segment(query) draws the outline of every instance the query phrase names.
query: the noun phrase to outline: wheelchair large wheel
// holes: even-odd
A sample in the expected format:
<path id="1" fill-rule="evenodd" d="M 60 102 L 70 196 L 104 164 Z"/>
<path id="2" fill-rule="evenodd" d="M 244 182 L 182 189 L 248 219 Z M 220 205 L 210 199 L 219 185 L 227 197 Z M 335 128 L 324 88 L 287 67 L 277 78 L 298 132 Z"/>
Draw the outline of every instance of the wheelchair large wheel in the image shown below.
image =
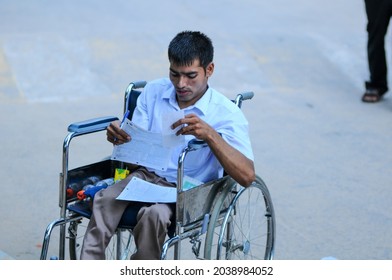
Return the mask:
<path id="1" fill-rule="evenodd" d="M 235 184 L 228 190 L 222 192 L 217 198 L 216 205 L 212 211 L 206 237 L 204 252 L 205 259 L 225 259 L 229 260 L 264 259 L 268 260 L 273 259 L 275 235 L 275 216 L 272 201 L 268 190 L 261 178 L 257 177 L 256 181 L 250 186 L 245 188 Z"/>
<path id="2" fill-rule="evenodd" d="M 130 229 L 117 229 L 115 234 L 112 238 L 109 244 L 106 249 L 106 259 L 111 260 L 125 260 L 130 259 L 130 256 L 135 252 L 134 246 L 133 237 L 132 233 Z M 69 252 L 71 260 L 76 260 L 80 258 L 80 253 L 81 249 L 86 228 L 85 221 L 87 219 L 82 219 L 70 223 L 68 230 L 69 246 Z"/>

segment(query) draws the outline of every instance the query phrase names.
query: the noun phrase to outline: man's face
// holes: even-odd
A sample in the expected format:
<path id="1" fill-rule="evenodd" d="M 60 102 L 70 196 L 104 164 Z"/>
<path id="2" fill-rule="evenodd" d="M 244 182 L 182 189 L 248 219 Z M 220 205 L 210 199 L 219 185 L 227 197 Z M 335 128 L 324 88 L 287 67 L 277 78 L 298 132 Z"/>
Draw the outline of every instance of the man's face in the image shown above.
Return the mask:
<path id="1" fill-rule="evenodd" d="M 191 66 L 178 66 L 171 63 L 170 66 L 170 79 L 174 86 L 176 91 L 176 95 L 178 104 L 181 109 L 185 108 L 194 104 L 200 99 L 205 92 L 207 88 L 207 84 L 208 80 L 212 73 L 214 68 L 214 64 L 210 63 L 205 71 L 199 64 L 199 60 L 194 60 Z"/>

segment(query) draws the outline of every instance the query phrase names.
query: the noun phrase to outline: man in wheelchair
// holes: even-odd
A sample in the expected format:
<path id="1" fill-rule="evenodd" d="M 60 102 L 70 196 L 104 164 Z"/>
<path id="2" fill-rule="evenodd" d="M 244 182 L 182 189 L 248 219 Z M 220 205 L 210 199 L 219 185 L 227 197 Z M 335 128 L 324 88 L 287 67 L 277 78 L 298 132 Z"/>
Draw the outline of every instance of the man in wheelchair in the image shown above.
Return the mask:
<path id="1" fill-rule="evenodd" d="M 209 86 L 208 81 L 214 70 L 212 41 L 204 34 L 196 31 L 185 31 L 177 34 L 170 43 L 168 49 L 168 56 L 170 64 L 169 78 L 158 79 L 147 84 L 138 99 L 132 120 L 136 125 L 153 132 L 162 132 L 161 121 L 164 115 L 174 111 L 184 110 L 184 117 L 173 123 L 172 129 L 179 129 L 176 134 L 185 136 L 187 141 L 195 138 L 205 141 L 208 147 L 200 149 L 189 154 L 185 167 L 185 174 L 202 182 L 208 182 L 223 176 L 224 171 L 245 188 L 255 180 L 255 173 L 253 161 L 253 153 L 248 133 L 248 123 L 240 108 L 223 95 Z M 176 187 L 177 167 L 178 156 L 184 147 L 180 146 L 172 151 L 170 167 L 165 171 L 139 166 L 132 170 L 128 177 L 105 189 L 98 192 L 95 196 L 92 208 L 92 215 L 87 228 L 80 257 L 82 259 L 105 259 L 105 249 L 114 233 L 125 210 L 131 202 L 115 199 L 134 176 L 162 186 Z M 133 231 L 137 252 L 130 259 L 159 259 L 164 241 L 174 213 L 173 205 L 163 203 L 143 204 L 137 215 L 137 223 Z M 120 127 L 120 122 L 114 121 L 107 128 L 107 140 L 115 145 L 120 145 L 127 142 L 132 141 L 132 136 L 124 132 Z"/>

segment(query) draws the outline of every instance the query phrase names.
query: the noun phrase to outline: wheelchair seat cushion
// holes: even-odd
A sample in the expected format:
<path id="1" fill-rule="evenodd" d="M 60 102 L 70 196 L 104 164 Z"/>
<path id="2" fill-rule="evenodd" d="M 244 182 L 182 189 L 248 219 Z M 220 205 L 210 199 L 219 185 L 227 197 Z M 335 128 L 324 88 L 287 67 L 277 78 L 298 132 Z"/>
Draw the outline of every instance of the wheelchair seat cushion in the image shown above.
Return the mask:
<path id="1" fill-rule="evenodd" d="M 131 228 L 131 229 L 135 226 L 137 221 L 136 218 L 138 212 L 143 205 L 144 204 L 138 203 L 133 203 L 128 206 L 123 214 L 118 227 L 123 228 Z M 90 219 L 92 212 L 90 205 L 86 202 L 82 201 L 71 204 L 68 205 L 68 210 L 69 210 L 78 214 L 82 216 L 83 217 Z"/>
<path id="2" fill-rule="evenodd" d="M 137 214 L 141 208 L 147 204 L 145 203 L 134 202 L 129 205 L 122 216 L 118 226 L 120 228 L 133 229 L 137 222 Z M 86 218 L 90 219 L 92 212 L 90 205 L 87 202 L 82 201 L 67 205 L 69 210 L 76 213 Z M 174 236 L 175 228 L 175 219 L 173 216 L 172 223 L 168 229 L 168 233 L 169 237 Z M 173 203 L 173 208 L 175 208 L 174 205 Z"/>

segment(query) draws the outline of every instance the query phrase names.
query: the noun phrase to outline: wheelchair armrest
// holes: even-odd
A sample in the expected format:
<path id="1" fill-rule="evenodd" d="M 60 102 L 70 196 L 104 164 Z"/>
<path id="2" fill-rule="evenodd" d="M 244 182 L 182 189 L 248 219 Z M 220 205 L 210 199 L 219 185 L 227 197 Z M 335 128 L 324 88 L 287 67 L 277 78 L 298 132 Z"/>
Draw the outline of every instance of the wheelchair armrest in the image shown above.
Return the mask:
<path id="1" fill-rule="evenodd" d="M 204 147 L 208 146 L 208 144 L 203 140 L 193 139 L 188 142 L 188 148 L 191 150 L 197 150 Z"/>
<path id="2" fill-rule="evenodd" d="M 79 122 L 73 123 L 68 126 L 68 131 L 71 132 L 78 134 L 83 134 L 95 132 L 105 130 L 109 124 L 113 121 L 118 120 L 118 118 L 113 116 L 108 116 L 106 117 L 100 117 L 92 119 Z"/>
<path id="3" fill-rule="evenodd" d="M 200 140 L 195 138 L 191 140 L 188 143 L 188 149 L 191 150 L 197 150 L 204 147 L 207 147 L 208 145 L 204 140 Z M 220 132 L 219 134 L 221 136 L 222 136 Z"/>

